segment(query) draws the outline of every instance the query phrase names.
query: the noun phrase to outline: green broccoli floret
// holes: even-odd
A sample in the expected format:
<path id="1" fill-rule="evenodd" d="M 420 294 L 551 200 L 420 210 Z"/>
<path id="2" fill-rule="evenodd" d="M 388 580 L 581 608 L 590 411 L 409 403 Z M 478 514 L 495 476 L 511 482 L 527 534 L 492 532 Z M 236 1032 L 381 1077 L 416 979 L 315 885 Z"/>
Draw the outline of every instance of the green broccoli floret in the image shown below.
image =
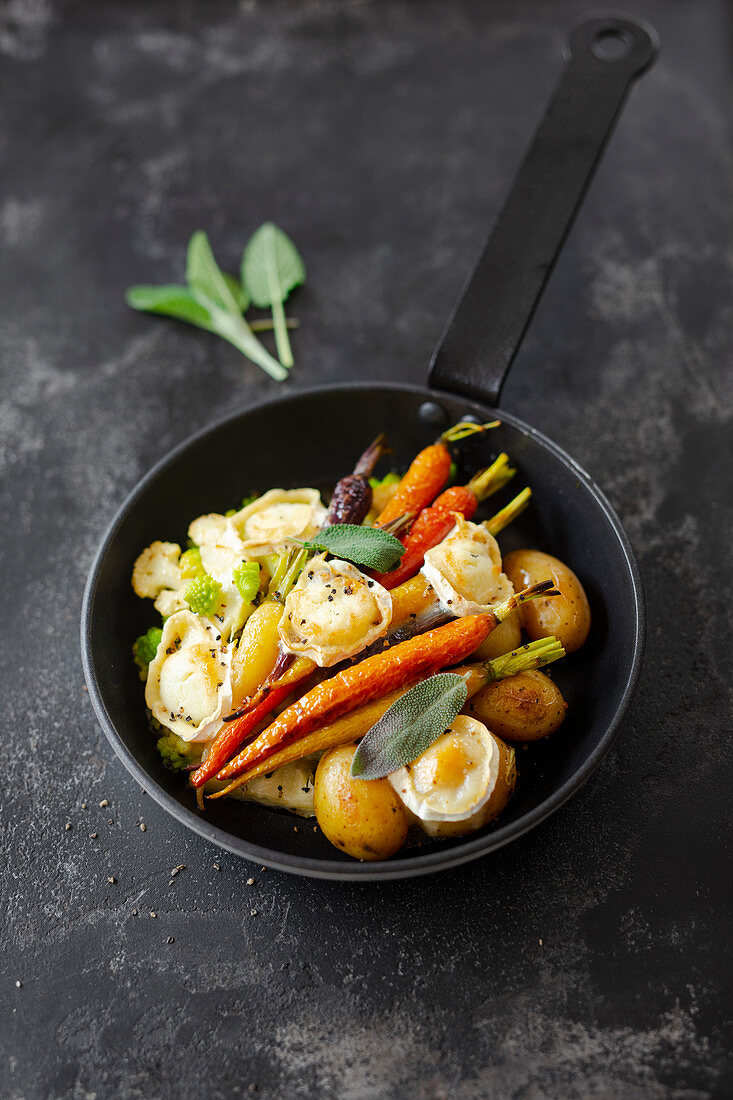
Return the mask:
<path id="1" fill-rule="evenodd" d="M 137 638 L 133 646 L 133 657 L 140 670 L 140 677 L 143 681 L 147 679 L 149 666 L 155 657 L 157 649 L 162 637 L 162 629 L 158 627 L 150 627 L 146 633 Z"/>
<path id="2" fill-rule="evenodd" d="M 184 598 L 193 612 L 203 616 L 210 616 L 217 607 L 221 592 L 221 584 L 209 575 L 204 573 L 194 579 L 184 592 Z"/>
<path id="3" fill-rule="evenodd" d="M 203 575 L 205 572 L 201 559 L 200 551 L 198 547 L 192 547 L 183 552 L 180 557 L 179 564 L 181 571 L 181 575 L 185 578 L 194 578 Z"/>
<path id="4" fill-rule="evenodd" d="M 229 518 L 237 514 L 237 509 L 231 508 L 224 512 L 224 514 L 225 518 Z"/>
<path id="5" fill-rule="evenodd" d="M 179 770 L 200 759 L 202 748 L 201 743 L 191 742 L 186 742 L 174 733 L 169 731 L 159 738 L 157 742 L 157 748 L 165 765 L 173 770 Z"/>
<path id="6" fill-rule="evenodd" d="M 252 602 L 257 594 L 260 583 L 260 565 L 255 561 L 243 561 L 234 568 L 232 575 L 233 581 L 243 599 L 247 602 Z"/>
<path id="7" fill-rule="evenodd" d="M 372 489 L 390 486 L 397 483 L 401 480 L 400 475 L 395 472 L 390 472 L 381 479 L 374 477 L 369 477 L 369 483 Z"/>

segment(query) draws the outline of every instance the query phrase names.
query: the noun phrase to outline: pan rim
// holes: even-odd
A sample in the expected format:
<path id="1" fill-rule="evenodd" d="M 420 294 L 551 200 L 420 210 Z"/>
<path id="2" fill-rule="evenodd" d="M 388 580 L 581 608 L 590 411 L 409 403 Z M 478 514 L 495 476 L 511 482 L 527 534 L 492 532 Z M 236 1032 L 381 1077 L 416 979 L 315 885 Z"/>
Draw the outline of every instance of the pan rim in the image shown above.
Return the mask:
<path id="1" fill-rule="evenodd" d="M 600 507 L 619 542 L 632 583 L 634 606 L 634 643 L 629 675 L 619 704 L 599 742 L 581 767 L 555 792 L 516 821 L 454 847 L 406 857 L 398 862 L 351 863 L 280 853 L 235 836 L 182 805 L 145 770 L 125 744 L 108 711 L 95 673 L 90 634 L 98 577 L 109 549 L 129 512 L 163 470 L 190 447 L 215 434 L 247 414 L 300 398 L 328 392 L 379 388 L 410 393 L 424 397 L 458 399 L 481 410 L 493 407 L 462 395 L 408 383 L 366 380 L 292 389 L 286 393 L 249 404 L 188 436 L 160 459 L 141 478 L 120 505 L 104 533 L 91 564 L 84 591 L 80 624 L 82 667 L 96 717 L 117 756 L 147 794 L 173 818 L 209 842 L 242 858 L 282 872 L 333 881 L 383 881 L 417 877 L 454 868 L 498 849 L 526 834 L 556 811 L 587 781 L 609 750 L 626 715 L 640 675 L 646 635 L 646 611 L 641 574 L 631 543 L 613 507 L 587 472 L 557 444 L 526 422 L 502 409 L 495 410 L 499 418 L 535 440 L 565 464 L 582 480 Z"/>

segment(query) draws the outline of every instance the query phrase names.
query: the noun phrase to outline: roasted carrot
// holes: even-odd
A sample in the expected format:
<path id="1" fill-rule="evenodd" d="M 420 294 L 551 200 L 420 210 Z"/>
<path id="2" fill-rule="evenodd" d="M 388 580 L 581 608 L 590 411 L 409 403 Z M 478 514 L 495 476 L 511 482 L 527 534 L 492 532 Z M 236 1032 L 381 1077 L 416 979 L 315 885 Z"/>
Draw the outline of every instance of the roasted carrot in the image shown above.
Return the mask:
<path id="1" fill-rule="evenodd" d="M 404 538 L 405 552 L 398 566 L 390 572 L 374 576 L 387 589 L 394 589 L 419 571 L 423 564 L 425 553 L 444 539 L 455 524 L 455 513 L 459 513 L 469 520 L 474 516 L 480 502 L 507 483 L 515 471 L 508 466 L 508 456 L 503 452 L 491 466 L 479 473 L 465 486 L 453 486 L 442 493 L 433 504 L 421 511 L 408 535 Z"/>
<path id="2" fill-rule="evenodd" d="M 321 752 L 363 737 L 394 702 L 410 689 L 404 686 L 298 739 L 276 752 L 267 759 L 250 767 L 224 789 L 208 796 L 212 798 L 223 797 L 258 776 L 317 752 Z M 506 678 L 522 671 L 542 667 L 564 656 L 565 652 L 557 638 L 550 636 L 529 644 L 492 660 L 459 667 L 453 670 L 465 679 L 469 699 L 490 682 Z"/>
<path id="3" fill-rule="evenodd" d="M 292 683 L 273 688 L 261 697 L 259 702 L 250 710 L 224 725 L 212 744 L 208 756 L 190 776 L 191 785 L 195 788 L 201 787 L 219 771 L 253 731 L 269 716 L 274 708 L 287 697 L 293 689 Z"/>
<path id="4" fill-rule="evenodd" d="M 441 669 L 459 662 L 475 650 L 496 626 L 523 602 L 537 597 L 557 594 L 550 581 L 545 581 L 513 596 L 489 612 L 462 618 L 404 642 L 343 670 L 315 687 L 290 706 L 265 730 L 216 774 L 219 780 L 234 779 L 253 764 L 270 757 L 274 752 L 311 731 L 322 722 L 332 720 L 396 689 Z"/>
<path id="5" fill-rule="evenodd" d="M 498 421 L 490 424 L 480 425 L 469 423 L 459 423 L 442 435 L 438 442 L 423 449 L 415 458 L 401 481 L 395 494 L 377 518 L 377 526 L 383 526 L 400 516 L 409 513 L 416 514 L 432 502 L 444 486 L 449 476 L 452 459 L 450 446 L 469 436 L 493 427 Z"/>
<path id="6" fill-rule="evenodd" d="M 370 445 L 357 462 L 352 474 L 342 477 L 335 487 L 329 507 L 324 526 L 329 526 L 347 523 L 360 525 L 371 508 L 372 498 L 372 490 L 368 480 L 378 460 L 387 448 L 386 436 L 382 432 Z"/>

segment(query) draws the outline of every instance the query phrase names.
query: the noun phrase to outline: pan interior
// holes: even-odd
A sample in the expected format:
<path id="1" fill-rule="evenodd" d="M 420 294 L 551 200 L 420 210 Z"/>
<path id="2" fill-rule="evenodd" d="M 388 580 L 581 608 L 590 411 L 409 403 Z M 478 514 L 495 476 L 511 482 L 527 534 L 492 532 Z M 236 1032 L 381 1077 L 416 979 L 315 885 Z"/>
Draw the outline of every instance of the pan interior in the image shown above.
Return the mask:
<path id="1" fill-rule="evenodd" d="M 378 432 L 387 431 L 394 452 L 378 469 L 405 468 L 417 451 L 435 438 L 438 430 L 418 415 L 423 401 L 438 400 L 451 423 L 468 413 L 489 419 L 492 411 L 470 402 L 408 386 L 363 385 L 322 389 L 290 396 L 241 413 L 194 438 L 157 466 L 136 489 L 116 519 L 101 548 L 88 587 L 81 637 L 92 695 L 114 746 L 129 766 L 146 775 L 146 788 L 188 824 L 209 831 L 204 822 L 224 832 L 212 838 L 263 861 L 268 852 L 252 852 L 251 844 L 270 851 L 273 864 L 313 873 L 316 867 L 300 860 L 331 861 L 333 877 L 360 867 L 310 828 L 293 829 L 296 820 L 288 814 L 234 801 L 219 800 L 200 815 L 184 780 L 163 767 L 147 725 L 142 687 L 130 655 L 133 640 L 158 619 L 151 602 L 136 598 L 129 584 L 133 562 L 141 550 L 156 538 L 185 544 L 188 524 L 197 514 L 231 508 L 249 491 L 310 485 L 328 491 Z M 533 504 L 499 539 L 503 551 L 525 546 L 546 550 L 572 565 L 583 581 L 592 607 L 593 628 L 586 647 L 555 665 L 552 673 L 568 701 L 568 717 L 550 741 L 518 750 L 519 788 L 499 822 L 478 837 L 406 848 L 389 862 L 393 872 L 407 869 L 418 858 L 435 852 L 434 864 L 455 862 L 456 848 L 470 844 L 477 854 L 503 842 L 559 803 L 589 770 L 605 747 L 634 677 L 639 647 L 639 606 L 632 564 L 613 515 L 582 473 L 529 428 L 499 412 L 503 425 L 466 446 L 466 477 L 505 449 L 519 471 L 512 484 L 483 506 L 478 518 L 486 518 L 526 484 L 533 488 Z"/>

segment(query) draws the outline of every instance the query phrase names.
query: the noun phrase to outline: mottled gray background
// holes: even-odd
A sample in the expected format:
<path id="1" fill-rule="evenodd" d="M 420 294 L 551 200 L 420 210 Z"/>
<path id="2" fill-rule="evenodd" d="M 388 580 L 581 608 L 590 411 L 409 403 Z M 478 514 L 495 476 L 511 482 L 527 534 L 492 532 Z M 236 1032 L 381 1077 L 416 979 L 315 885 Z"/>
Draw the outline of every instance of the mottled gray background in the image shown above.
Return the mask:
<path id="1" fill-rule="evenodd" d="M 730 113 L 731 5 L 704 0 L 629 3 L 661 29 L 663 57 L 634 93 L 505 391 L 505 404 L 569 449 L 608 491 L 638 550 L 647 588 L 651 626 L 644 676 L 621 736 L 601 768 L 576 798 L 534 833 L 482 862 L 433 878 L 377 887 L 303 881 L 243 864 L 184 831 L 141 793 L 103 740 L 83 687 L 77 636 L 82 585 L 100 535 L 123 498 L 148 465 L 198 427 L 277 388 L 232 349 L 205 334 L 131 313 L 121 299 L 128 283 L 179 279 L 189 233 L 206 227 L 221 260 L 232 266 L 253 227 L 270 217 L 292 232 L 307 260 L 310 283 L 299 295 L 294 386 L 354 377 L 422 379 L 432 345 L 558 75 L 560 31 L 588 4 L 528 2 L 187 2 L 10 0 L 0 5 L 0 328 L 4 629 L 3 954 L 0 1094 L 14 1098 L 298 1096 L 332 1098 L 695 1098 L 731 1095 L 729 618 L 733 289 Z"/>

